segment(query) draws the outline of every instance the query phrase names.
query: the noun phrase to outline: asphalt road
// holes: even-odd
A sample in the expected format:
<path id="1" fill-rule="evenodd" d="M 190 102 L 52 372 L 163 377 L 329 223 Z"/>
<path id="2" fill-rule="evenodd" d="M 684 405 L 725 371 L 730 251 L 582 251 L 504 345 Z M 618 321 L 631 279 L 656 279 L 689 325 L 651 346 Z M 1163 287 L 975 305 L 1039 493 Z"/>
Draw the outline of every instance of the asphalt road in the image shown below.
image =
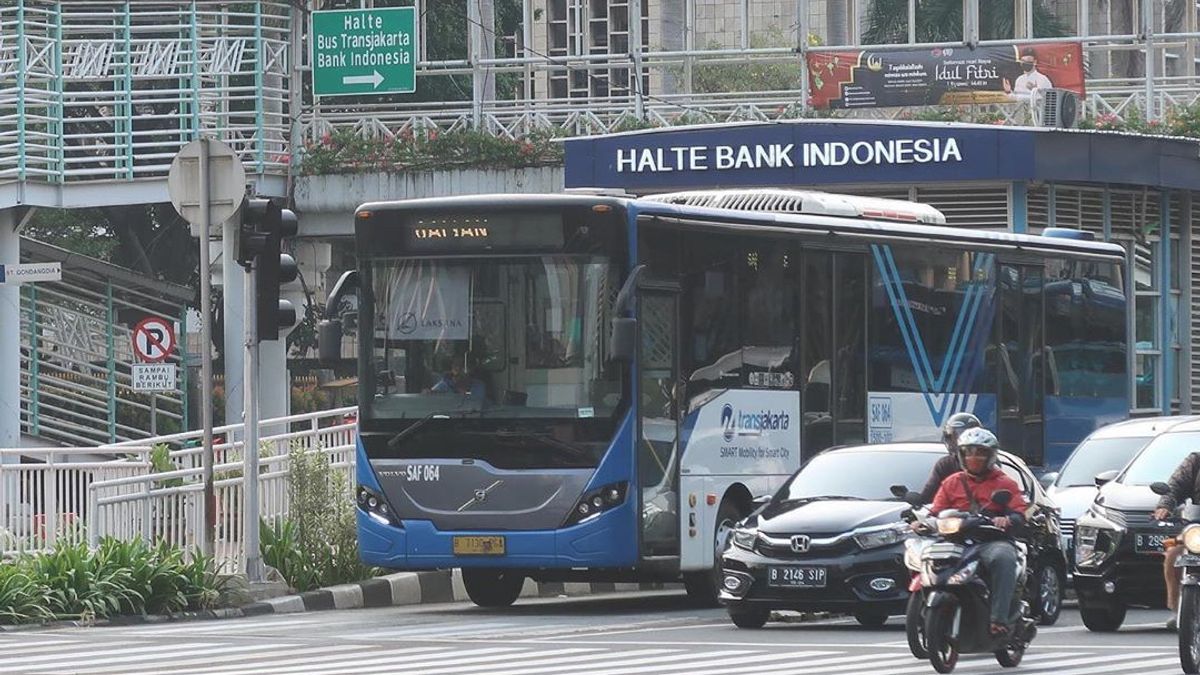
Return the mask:
<path id="1" fill-rule="evenodd" d="M 59 629 L 0 634 L 0 673 L 210 673 L 228 675 L 239 673 L 409 673 L 427 675 L 554 675 L 561 673 L 624 675 L 812 675 L 862 673 L 912 674 L 933 672 L 928 663 L 910 657 L 899 616 L 877 631 L 861 628 L 851 619 L 807 623 L 771 622 L 762 630 L 741 630 L 729 623 L 722 609 L 693 609 L 681 593 L 644 593 L 581 599 L 524 600 L 508 610 L 483 610 L 468 603 L 278 615 L 243 619 L 119 627 Z M 1117 634 L 1092 634 L 1081 625 L 1077 611 L 1068 606 L 1056 626 L 1042 629 L 1018 670 L 1002 670 L 991 657 L 963 657 L 957 671 L 977 675 L 1000 672 L 1045 673 L 1063 675 L 1179 673 L 1175 635 L 1164 631 L 1166 611 L 1130 611 L 1124 628 Z"/>

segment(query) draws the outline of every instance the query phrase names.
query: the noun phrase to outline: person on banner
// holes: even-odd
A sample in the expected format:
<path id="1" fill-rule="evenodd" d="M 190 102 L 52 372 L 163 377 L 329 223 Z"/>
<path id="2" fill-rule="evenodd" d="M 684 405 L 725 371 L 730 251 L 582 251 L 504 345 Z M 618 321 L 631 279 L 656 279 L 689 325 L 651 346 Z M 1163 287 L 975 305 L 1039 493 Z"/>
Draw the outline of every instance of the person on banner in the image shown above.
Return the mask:
<path id="1" fill-rule="evenodd" d="M 1035 102 L 1039 100 L 1043 91 L 1053 88 L 1053 83 L 1048 77 L 1037 69 L 1038 62 L 1035 50 L 1031 47 L 1023 47 L 1020 53 L 1019 64 L 1023 72 L 1016 79 L 1015 83 L 1010 85 L 1007 79 L 1004 79 L 1005 92 L 1020 100 Z"/>

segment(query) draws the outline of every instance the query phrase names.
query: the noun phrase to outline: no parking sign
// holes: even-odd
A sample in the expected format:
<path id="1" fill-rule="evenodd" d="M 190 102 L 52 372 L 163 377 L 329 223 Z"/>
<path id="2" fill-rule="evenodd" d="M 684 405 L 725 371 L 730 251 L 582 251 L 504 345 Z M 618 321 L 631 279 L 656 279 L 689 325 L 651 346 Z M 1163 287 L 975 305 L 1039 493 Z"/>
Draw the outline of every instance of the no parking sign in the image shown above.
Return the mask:
<path id="1" fill-rule="evenodd" d="M 133 350 L 140 360 L 149 363 L 157 363 L 165 361 L 172 353 L 176 344 L 176 339 L 172 323 L 163 318 L 151 317 L 143 320 L 137 324 L 133 332 Z"/>

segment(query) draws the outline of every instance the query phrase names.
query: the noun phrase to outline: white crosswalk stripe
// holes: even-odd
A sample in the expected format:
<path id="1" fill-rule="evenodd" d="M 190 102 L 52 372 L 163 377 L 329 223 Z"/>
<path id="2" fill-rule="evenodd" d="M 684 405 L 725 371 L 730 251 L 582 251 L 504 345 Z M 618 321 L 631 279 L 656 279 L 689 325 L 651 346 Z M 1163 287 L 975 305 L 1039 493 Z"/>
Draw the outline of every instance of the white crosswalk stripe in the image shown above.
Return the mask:
<path id="1" fill-rule="evenodd" d="M 915 675 L 931 672 L 930 664 L 915 659 L 903 648 L 865 651 L 844 645 L 778 646 L 690 646 L 648 642 L 643 645 L 609 644 L 603 641 L 531 639 L 520 642 L 441 641 L 431 644 L 380 641 L 346 633 L 347 641 L 332 637 L 320 643 L 278 635 L 272 638 L 256 638 L 234 628 L 237 622 L 227 622 L 230 640 L 206 630 L 190 639 L 177 630 L 167 635 L 133 634 L 122 629 L 106 633 L 113 638 L 100 643 L 79 639 L 31 633 L 0 637 L 0 673 L 44 674 L 68 672 L 95 675 L 170 673 L 181 675 L 245 675 L 268 672 L 320 675 L 351 672 L 381 672 L 429 675 L 731 675 L 854 675 L 860 673 Z M 1029 675 L 1128 675 L 1172 671 L 1179 667 L 1174 655 L 1140 650 L 1125 652 L 1100 649 L 1038 649 L 1036 642 L 1019 669 Z M 1002 671 L 991 656 L 963 656 L 956 670 L 971 675 L 990 675 Z M 437 635 L 437 625 L 425 624 L 428 635 Z"/>

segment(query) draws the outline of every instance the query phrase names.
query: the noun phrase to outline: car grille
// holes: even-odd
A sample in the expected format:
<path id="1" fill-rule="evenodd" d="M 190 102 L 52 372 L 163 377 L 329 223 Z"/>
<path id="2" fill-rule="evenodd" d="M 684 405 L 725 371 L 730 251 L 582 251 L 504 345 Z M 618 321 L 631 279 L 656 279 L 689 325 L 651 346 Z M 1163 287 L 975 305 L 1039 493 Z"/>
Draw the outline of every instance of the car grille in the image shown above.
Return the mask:
<path id="1" fill-rule="evenodd" d="M 855 548 L 853 540 L 848 538 L 829 546 L 813 545 L 808 551 L 801 553 L 793 551 L 790 545 L 790 538 L 782 535 L 772 535 L 776 540 L 787 539 L 789 543 L 785 545 L 778 543 L 772 544 L 759 537 L 755 544 L 755 549 L 759 554 L 777 559 L 798 560 L 814 558 L 822 558 L 846 553 Z M 832 534 L 810 534 L 811 539 L 823 539 L 835 537 L 840 533 Z"/>
<path id="2" fill-rule="evenodd" d="M 1060 519 L 1059 526 L 1061 537 L 1064 542 L 1068 542 L 1073 539 L 1075 528 L 1075 521 L 1070 519 Z"/>

